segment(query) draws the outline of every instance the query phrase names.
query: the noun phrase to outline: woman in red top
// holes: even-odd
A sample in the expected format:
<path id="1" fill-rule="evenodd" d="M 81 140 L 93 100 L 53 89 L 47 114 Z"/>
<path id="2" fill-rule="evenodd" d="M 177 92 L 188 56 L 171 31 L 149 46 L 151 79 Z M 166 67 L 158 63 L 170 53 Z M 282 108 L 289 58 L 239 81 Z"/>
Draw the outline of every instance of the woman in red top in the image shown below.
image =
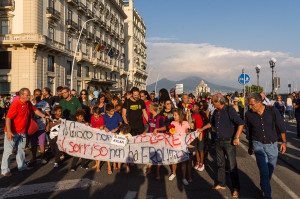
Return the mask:
<path id="1" fill-rule="evenodd" d="M 147 91 L 143 90 L 141 91 L 140 92 L 140 96 L 141 100 L 143 100 L 145 102 L 147 115 L 148 115 L 148 118 L 150 118 L 151 114 L 149 111 L 149 106 L 152 102 L 153 103 L 150 99 L 150 97 Z M 147 122 L 143 116 L 143 119 L 144 125 L 148 123 Z"/>

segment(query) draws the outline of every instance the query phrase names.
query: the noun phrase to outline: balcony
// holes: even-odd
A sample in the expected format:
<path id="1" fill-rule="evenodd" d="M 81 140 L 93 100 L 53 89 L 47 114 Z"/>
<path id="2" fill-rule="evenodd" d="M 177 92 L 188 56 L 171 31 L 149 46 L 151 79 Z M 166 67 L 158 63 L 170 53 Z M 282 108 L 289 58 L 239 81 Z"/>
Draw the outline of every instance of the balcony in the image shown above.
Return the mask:
<path id="1" fill-rule="evenodd" d="M 86 39 L 90 40 L 94 40 L 94 36 L 95 37 L 93 33 L 89 32 L 87 32 Z"/>
<path id="2" fill-rule="evenodd" d="M 96 36 L 95 39 L 95 43 L 97 43 L 97 44 L 101 42 L 100 38 Z"/>
<path id="3" fill-rule="evenodd" d="M 108 25 L 107 25 L 105 30 L 106 32 L 110 32 L 111 31 L 111 27 Z"/>
<path id="4" fill-rule="evenodd" d="M 106 27 L 105 23 L 102 21 L 101 20 L 100 25 L 103 29 L 104 28 Z"/>
<path id="5" fill-rule="evenodd" d="M 53 8 L 52 7 L 48 7 L 46 11 L 46 17 L 50 19 L 57 20 L 57 21 L 60 20 L 61 16 L 61 13 Z"/>
<path id="6" fill-rule="evenodd" d="M 99 3 L 99 0 L 93 0 L 93 4 L 96 5 Z"/>
<path id="7" fill-rule="evenodd" d="M 79 2 L 77 8 L 77 10 L 81 12 L 86 14 L 87 10 L 86 4 L 85 6 L 82 2 Z"/>
<path id="8" fill-rule="evenodd" d="M 69 18 L 66 22 L 67 29 L 74 31 L 77 30 L 78 26 L 77 23 L 76 23 L 70 19 Z"/>
<path id="9" fill-rule="evenodd" d="M 75 6 L 79 4 L 78 3 L 77 0 L 67 0 L 67 4 L 68 3 Z"/>
<path id="10" fill-rule="evenodd" d="M 118 41 L 119 37 L 119 34 L 117 33 L 115 33 L 115 37 Z"/>
<path id="11" fill-rule="evenodd" d="M 104 9 L 104 4 L 101 2 L 99 3 L 100 9 Z"/>
<path id="12" fill-rule="evenodd" d="M 1 0 L 0 3 L 0 10 L 9 11 L 14 11 L 15 7 L 15 1 L 13 0 Z"/>
<path id="13" fill-rule="evenodd" d="M 87 14 L 88 18 L 92 19 L 93 18 L 95 14 L 89 9 L 87 9 Z"/>
<path id="14" fill-rule="evenodd" d="M 121 38 L 120 41 L 121 44 L 125 44 L 125 39 L 123 38 Z"/>

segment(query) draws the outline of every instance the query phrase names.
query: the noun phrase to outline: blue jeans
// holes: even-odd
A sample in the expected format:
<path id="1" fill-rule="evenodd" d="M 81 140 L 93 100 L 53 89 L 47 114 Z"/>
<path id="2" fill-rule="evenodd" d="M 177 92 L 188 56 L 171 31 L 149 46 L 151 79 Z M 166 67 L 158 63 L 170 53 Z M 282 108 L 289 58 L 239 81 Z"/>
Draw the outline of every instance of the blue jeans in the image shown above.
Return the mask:
<path id="1" fill-rule="evenodd" d="M 270 181 L 274 170 L 276 165 L 278 154 L 278 143 L 276 142 L 273 144 L 264 144 L 260 142 L 253 140 L 253 147 L 256 158 L 257 163 L 260 173 L 260 185 L 263 192 L 264 192 L 265 198 L 271 198 L 271 186 Z"/>
<path id="2" fill-rule="evenodd" d="M 4 149 L 2 158 L 1 171 L 2 174 L 9 173 L 10 171 L 9 167 L 10 163 L 10 156 L 12 153 L 14 147 L 16 147 L 16 159 L 19 171 L 25 170 L 27 167 L 26 163 L 25 162 L 25 152 L 26 138 L 26 134 L 14 134 L 14 137 L 12 137 L 11 141 L 8 141 L 6 137 L 7 133 L 5 131 L 4 144 Z"/>

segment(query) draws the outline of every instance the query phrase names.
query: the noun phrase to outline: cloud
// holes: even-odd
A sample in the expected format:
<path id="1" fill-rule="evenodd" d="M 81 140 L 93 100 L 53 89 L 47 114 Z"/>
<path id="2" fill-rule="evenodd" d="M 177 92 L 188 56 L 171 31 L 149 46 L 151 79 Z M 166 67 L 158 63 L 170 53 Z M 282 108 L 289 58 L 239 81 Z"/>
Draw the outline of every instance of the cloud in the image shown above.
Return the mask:
<path id="1" fill-rule="evenodd" d="M 255 67 L 258 64 L 262 66 L 260 74 L 260 85 L 264 86 L 269 85 L 267 89 L 270 91 L 271 83 L 271 70 L 269 64 L 270 57 L 275 57 L 277 61 L 275 68 L 277 74 L 281 79 L 281 91 L 286 91 L 288 82 L 291 83 L 296 82 L 296 78 L 300 76 L 300 58 L 292 57 L 287 52 L 257 51 L 232 49 L 232 48 L 221 47 L 206 43 L 199 44 L 193 43 L 189 43 L 147 42 L 147 52 L 148 56 L 147 59 L 148 71 L 150 71 L 148 82 L 148 84 L 155 82 L 159 72 L 160 74 L 160 79 L 165 78 L 173 80 L 179 80 L 192 75 L 195 76 L 199 76 L 213 83 L 239 88 L 241 87 L 237 80 L 238 77 L 241 73 L 243 68 L 245 68 L 245 72 L 250 75 L 251 80 L 250 84 L 256 84 L 257 80 L 256 76 Z M 299 79 L 298 85 L 300 85 L 300 81 Z"/>
<path id="2" fill-rule="evenodd" d="M 176 38 L 171 38 L 157 37 L 152 37 L 145 39 L 148 41 L 164 41 L 177 40 Z"/>

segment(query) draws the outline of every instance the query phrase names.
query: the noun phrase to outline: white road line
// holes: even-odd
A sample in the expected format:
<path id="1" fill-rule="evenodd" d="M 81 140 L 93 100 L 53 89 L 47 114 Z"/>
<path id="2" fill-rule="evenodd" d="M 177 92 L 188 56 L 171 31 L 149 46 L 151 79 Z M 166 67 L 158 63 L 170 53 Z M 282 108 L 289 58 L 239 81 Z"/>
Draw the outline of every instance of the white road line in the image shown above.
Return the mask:
<path id="1" fill-rule="evenodd" d="M 99 185 L 102 185 L 99 183 L 86 178 L 82 178 L 84 179 L 62 180 L 64 181 L 55 182 L 51 182 L 35 184 L 22 185 L 13 187 L 1 188 L 0 189 L 0 194 L 4 194 L 0 195 L 0 199 L 6 198 L 9 197 L 16 197 L 32 195 L 44 193 L 53 192 L 71 189 L 87 187 Z"/>
<path id="2" fill-rule="evenodd" d="M 299 199 L 299 195 L 298 197 L 297 194 L 296 194 L 287 186 L 273 173 L 272 177 L 275 182 L 287 193 L 288 193 L 288 196 L 289 194 L 291 198 L 295 199 Z M 248 155 L 248 148 L 244 145 L 246 144 L 240 143 L 239 147 L 240 145 L 247 153 Z M 255 155 L 251 155 L 252 158 L 256 161 Z"/>
<path id="3" fill-rule="evenodd" d="M 124 198 L 125 199 L 132 199 L 136 198 L 137 192 L 132 191 L 128 191 Z"/>

